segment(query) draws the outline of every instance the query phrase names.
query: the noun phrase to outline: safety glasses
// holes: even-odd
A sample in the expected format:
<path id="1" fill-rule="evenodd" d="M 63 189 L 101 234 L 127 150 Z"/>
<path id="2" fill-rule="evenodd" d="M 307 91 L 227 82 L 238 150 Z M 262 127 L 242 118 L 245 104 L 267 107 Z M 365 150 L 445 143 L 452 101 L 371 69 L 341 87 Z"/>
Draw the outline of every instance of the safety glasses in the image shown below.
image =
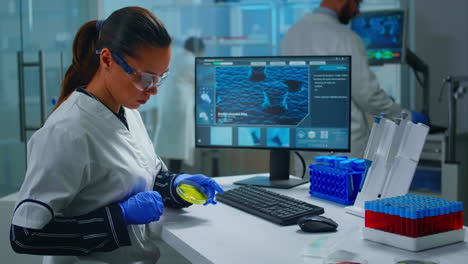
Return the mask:
<path id="1" fill-rule="evenodd" d="M 167 71 L 161 75 L 154 74 L 146 72 L 138 71 L 135 70 L 126 63 L 121 57 L 116 54 L 112 53 L 112 56 L 114 59 L 122 68 L 125 71 L 136 88 L 142 91 L 147 91 L 153 87 L 157 86 L 158 87 L 163 84 L 167 77 L 170 71 Z M 96 54 L 100 54 L 102 50 L 100 49 L 96 51 Z"/>

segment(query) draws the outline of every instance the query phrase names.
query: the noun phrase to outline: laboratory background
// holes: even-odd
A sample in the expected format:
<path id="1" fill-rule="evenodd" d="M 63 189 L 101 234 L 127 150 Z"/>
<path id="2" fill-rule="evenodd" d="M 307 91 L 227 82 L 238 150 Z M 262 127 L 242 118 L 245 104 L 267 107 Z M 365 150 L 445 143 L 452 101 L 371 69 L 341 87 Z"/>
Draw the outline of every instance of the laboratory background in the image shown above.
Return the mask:
<path id="1" fill-rule="evenodd" d="M 281 56 L 281 42 L 289 28 L 320 4 L 320 0 L 244 0 L 232 1 L 210 0 L 120 0 L 2 0 L 0 4 L 0 156 L 0 199 L 18 191 L 24 179 L 26 168 L 26 144 L 32 134 L 42 126 L 56 103 L 65 72 L 71 63 L 73 39 L 78 28 L 89 20 L 107 18 L 113 11 L 126 6 L 140 6 L 148 9 L 163 21 L 173 39 L 173 54 L 181 50 L 189 37 L 196 37 L 203 40 L 203 53 L 193 56 L 219 57 L 244 56 Z M 409 192 L 465 202 L 465 209 L 468 202 L 468 39 L 468 0 L 364 0 L 361 4 L 361 11 L 371 11 L 401 9 L 405 11 L 404 37 L 403 45 L 417 58 L 413 61 L 401 60 L 395 62 L 370 65 L 380 85 L 393 99 L 404 107 L 426 113 L 433 128 L 426 139 Z M 180 171 L 203 174 L 213 177 L 260 173 L 269 171 L 269 151 L 259 149 L 205 148 L 195 148 L 189 162 L 181 161 Z M 151 139 L 155 140 L 162 111 L 159 93 L 139 109 Z M 1 204 L 0 248 L 8 246 L 9 219 L 12 209 Z M 302 175 L 300 160 L 291 155 L 291 175 Z M 167 83 L 159 88 L 161 96 L 171 88 Z M 178 68 L 170 68 L 171 73 L 177 73 Z M 305 157 L 314 153 L 301 152 Z M 180 260 L 172 263 L 186 263 Z M 372 126 L 372 116 L 368 123 Z M 468 220 L 465 213 L 465 225 Z"/>

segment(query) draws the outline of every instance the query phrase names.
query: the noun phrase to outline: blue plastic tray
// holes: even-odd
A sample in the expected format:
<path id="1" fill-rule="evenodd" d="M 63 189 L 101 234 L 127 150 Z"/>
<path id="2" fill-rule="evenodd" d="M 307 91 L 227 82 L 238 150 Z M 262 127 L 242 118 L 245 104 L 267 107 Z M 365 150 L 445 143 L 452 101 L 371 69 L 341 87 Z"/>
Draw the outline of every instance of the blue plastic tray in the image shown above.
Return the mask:
<path id="1" fill-rule="evenodd" d="M 363 176 L 366 170 L 365 161 L 354 158 L 349 159 L 345 156 L 319 156 L 314 159 L 320 164 L 309 164 L 310 184 L 310 195 L 345 205 L 349 205 L 353 204 L 355 200 L 360 187 Z"/>

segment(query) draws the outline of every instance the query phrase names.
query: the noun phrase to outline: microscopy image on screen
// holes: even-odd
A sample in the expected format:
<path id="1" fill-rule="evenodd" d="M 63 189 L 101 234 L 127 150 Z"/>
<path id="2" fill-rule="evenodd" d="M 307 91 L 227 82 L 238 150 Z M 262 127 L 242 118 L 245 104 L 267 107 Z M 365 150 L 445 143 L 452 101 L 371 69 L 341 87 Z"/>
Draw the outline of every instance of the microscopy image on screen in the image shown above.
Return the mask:
<path id="1" fill-rule="evenodd" d="M 261 130 L 260 128 L 250 127 L 240 127 L 238 130 L 238 142 L 240 146 L 259 146 L 261 143 Z"/>
<path id="2" fill-rule="evenodd" d="M 267 131 L 267 146 L 272 147 L 289 147 L 290 145 L 290 130 L 287 128 L 268 128 Z"/>
<path id="3" fill-rule="evenodd" d="M 402 15 L 398 14 L 393 15 L 387 15 L 366 17 L 364 16 L 358 17 L 353 20 L 352 25 L 353 30 L 363 39 L 364 43 L 368 49 L 388 48 L 397 48 L 401 49 L 402 45 Z"/>
<path id="4" fill-rule="evenodd" d="M 215 118 L 217 124 L 247 124 L 270 125 L 296 125 L 307 115 L 309 107 L 308 72 L 308 66 L 286 66 L 249 67 L 240 66 L 236 67 L 216 67 L 216 83 L 215 87 L 216 99 Z"/>
<path id="5" fill-rule="evenodd" d="M 203 106 L 199 106 L 197 109 L 197 123 L 200 124 L 208 124 L 212 123 L 211 108 L 209 107 Z"/>
<path id="6" fill-rule="evenodd" d="M 232 145 L 233 140 L 232 137 L 232 128 L 230 127 L 211 127 L 210 130 L 210 143 L 213 145 Z"/>

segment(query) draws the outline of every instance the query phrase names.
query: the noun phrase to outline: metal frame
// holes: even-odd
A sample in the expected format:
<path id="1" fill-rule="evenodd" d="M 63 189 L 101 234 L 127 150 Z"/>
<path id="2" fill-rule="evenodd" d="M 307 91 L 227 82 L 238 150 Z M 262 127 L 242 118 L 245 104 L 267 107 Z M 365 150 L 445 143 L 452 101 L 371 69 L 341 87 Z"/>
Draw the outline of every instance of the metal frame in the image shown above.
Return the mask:
<path id="1" fill-rule="evenodd" d="M 19 94 L 19 102 L 20 110 L 19 108 L 20 131 L 20 142 L 26 142 L 27 138 L 26 132 L 30 131 L 34 131 L 39 129 L 45 122 L 47 117 L 46 106 L 46 84 L 45 69 L 44 54 L 42 50 L 38 50 L 38 61 L 34 62 L 24 62 L 24 55 L 23 51 L 17 51 L 18 65 L 18 72 Z M 41 122 L 39 127 L 27 126 L 26 121 L 25 88 L 24 72 L 26 67 L 39 67 L 39 76 L 40 82 L 39 81 L 40 102 L 40 118 Z"/>
<path id="2" fill-rule="evenodd" d="M 449 120 L 447 132 L 447 142 L 448 140 L 446 156 L 446 162 L 452 163 L 456 162 L 456 147 L 457 111 L 457 102 L 460 97 L 466 92 L 465 89 L 459 89 L 461 88 L 460 84 L 464 82 L 468 82 L 468 76 L 447 76 L 443 81 L 447 84 L 447 88 L 448 110 Z"/>

